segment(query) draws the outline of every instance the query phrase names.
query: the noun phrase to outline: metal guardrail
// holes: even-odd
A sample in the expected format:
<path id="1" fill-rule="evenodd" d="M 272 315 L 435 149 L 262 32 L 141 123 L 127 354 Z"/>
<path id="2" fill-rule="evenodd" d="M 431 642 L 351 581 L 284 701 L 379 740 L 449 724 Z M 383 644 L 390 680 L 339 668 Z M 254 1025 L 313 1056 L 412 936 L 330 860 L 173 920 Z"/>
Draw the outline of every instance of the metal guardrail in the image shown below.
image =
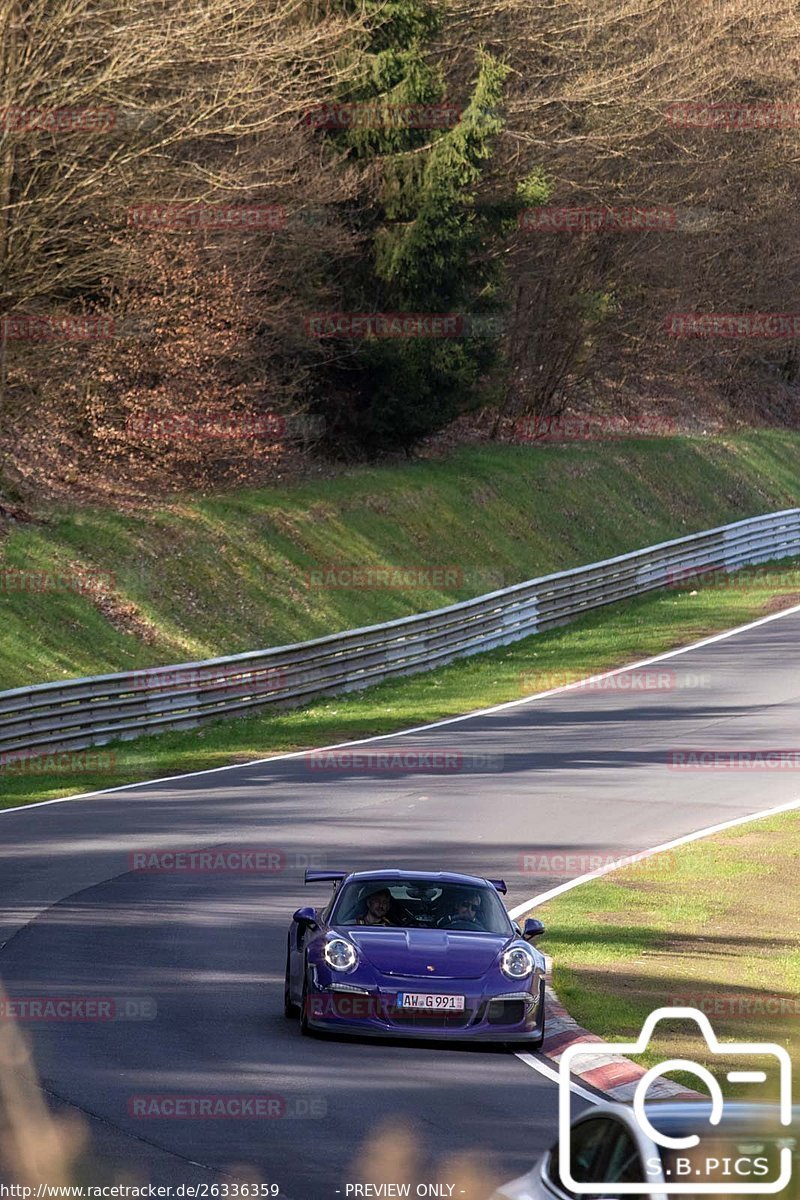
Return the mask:
<path id="1" fill-rule="evenodd" d="M 434 611 L 292 645 L 204 661 L 19 688 L 0 693 L 0 761 L 57 750 L 78 749 L 172 728 L 193 727 L 204 721 L 268 705 L 278 708 L 295 707 L 317 697 L 363 688 L 393 677 L 427 670 L 458 658 L 500 646 L 567 622 L 588 610 L 709 572 L 723 571 L 800 554 L 800 508 L 749 519 L 523 583 Z"/>

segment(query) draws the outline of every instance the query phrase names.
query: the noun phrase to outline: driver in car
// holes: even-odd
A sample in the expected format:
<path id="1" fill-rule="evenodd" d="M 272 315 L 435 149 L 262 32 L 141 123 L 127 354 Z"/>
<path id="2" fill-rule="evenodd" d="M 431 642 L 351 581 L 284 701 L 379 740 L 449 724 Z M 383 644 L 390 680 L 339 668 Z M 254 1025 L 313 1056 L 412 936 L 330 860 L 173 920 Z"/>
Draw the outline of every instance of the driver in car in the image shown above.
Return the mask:
<path id="1" fill-rule="evenodd" d="M 389 926 L 394 923 L 389 916 L 392 900 L 390 892 L 386 887 L 374 892 L 366 898 L 366 911 L 357 921 L 357 925 L 378 926 Z"/>
<path id="2" fill-rule="evenodd" d="M 477 892 L 467 892 L 457 897 L 454 909 L 450 915 L 447 923 L 455 927 L 470 928 L 481 930 L 485 929 L 481 916 L 481 895 Z"/>

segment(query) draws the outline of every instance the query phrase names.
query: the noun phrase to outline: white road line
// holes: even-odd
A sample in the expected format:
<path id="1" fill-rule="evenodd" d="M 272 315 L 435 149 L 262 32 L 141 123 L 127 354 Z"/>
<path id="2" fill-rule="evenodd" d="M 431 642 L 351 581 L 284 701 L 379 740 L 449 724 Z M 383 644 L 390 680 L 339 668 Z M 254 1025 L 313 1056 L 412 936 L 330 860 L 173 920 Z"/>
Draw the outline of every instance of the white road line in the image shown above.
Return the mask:
<path id="1" fill-rule="evenodd" d="M 77 800 L 94 798 L 122 791 L 165 783 L 302 756 L 307 750 L 302 750 L 270 756 L 248 762 L 123 785 L 99 791 L 58 798 L 0 810 L 0 815 Z M 321 751 L 382 741 L 448 725 L 517 707 L 581 687 L 585 683 L 584 679 L 513 701 L 392 733 L 316 748 Z M 676 657 L 751 630 L 800 611 L 800 604 L 679 648 L 618 668 L 588 677 L 599 681 Z M 642 859 L 744 823 L 800 807 L 800 799 L 776 808 L 732 820 L 663 844 L 638 856 Z M 613 863 L 541 894 L 518 906 L 509 913 L 512 919 L 536 906 L 592 879 L 600 877 L 624 864 Z M 518 1053 L 515 1057 L 557 1085 L 559 1073 L 540 1060 L 526 1053 Z M 593 1103 L 598 1103 L 600 1098 L 571 1081 L 573 1093 Z"/>
<path id="2" fill-rule="evenodd" d="M 555 1083 L 559 1084 L 559 1072 L 540 1060 L 525 1052 L 520 1052 L 515 1055 L 524 1063 Z M 602 1103 L 604 1098 L 585 1089 L 571 1080 L 571 1090 L 574 1094 L 595 1104 Z"/>
<path id="3" fill-rule="evenodd" d="M 366 738 L 313 748 L 315 753 L 393 739 L 504 711 L 582 687 L 588 678 L 597 682 L 679 656 L 737 635 L 790 615 L 800 613 L 800 604 L 724 632 L 710 636 L 697 642 L 618 668 L 516 700 L 387 734 L 374 735 Z M 84 793 L 0 809 L 0 816 L 18 812 L 22 812 L 49 805 L 99 797 L 137 788 L 176 783 L 181 780 L 256 766 L 271 762 L 301 757 L 310 751 L 304 750 L 286 752 L 259 759 L 160 778 L 126 784 L 94 792 Z"/>
<path id="4" fill-rule="evenodd" d="M 612 871 L 618 870 L 634 862 L 643 861 L 650 857 L 746 823 L 800 808 L 800 799 L 796 799 L 779 806 L 729 820 L 659 845 L 652 849 L 624 857 L 602 867 L 566 882 L 519 905 L 508 913 L 513 921 L 531 909 L 593 879 L 601 878 Z"/>

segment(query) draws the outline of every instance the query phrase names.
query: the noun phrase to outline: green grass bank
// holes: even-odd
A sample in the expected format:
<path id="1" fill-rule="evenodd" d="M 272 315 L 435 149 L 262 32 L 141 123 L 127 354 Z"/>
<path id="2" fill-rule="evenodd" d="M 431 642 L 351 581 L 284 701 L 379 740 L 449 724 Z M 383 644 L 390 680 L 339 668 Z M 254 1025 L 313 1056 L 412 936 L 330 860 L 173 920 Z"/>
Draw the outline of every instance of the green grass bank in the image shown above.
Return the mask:
<path id="1" fill-rule="evenodd" d="M 797 865 L 800 854 L 800 810 L 752 822 L 659 855 L 580 886 L 535 910 L 548 931 L 542 945 L 554 959 L 553 983 L 568 1011 L 585 1028 L 609 1041 L 634 1040 L 648 1014 L 662 1006 L 687 1006 L 706 1012 L 720 1041 L 767 1042 L 787 1047 L 796 1067 L 800 1061 L 800 912 L 797 905 Z M 667 1056 L 705 1063 L 730 1092 L 719 1065 L 706 1056 L 693 1026 L 674 1023 L 666 1040 L 658 1039 L 639 1061 L 650 1068 Z M 699 1084 L 688 1074 L 680 1077 L 691 1087 Z"/>
<path id="2" fill-rule="evenodd" d="M 311 485 L 182 499 L 145 512 L 124 515 L 107 510 L 43 510 L 38 523 L 12 526 L 0 541 L 0 689 L 91 674 L 142 668 L 284 644 L 434 608 L 551 571 L 579 565 L 721 523 L 800 503 L 800 433 L 760 431 L 728 436 L 462 448 L 443 461 L 418 461 L 402 467 L 361 469 Z M 344 572 L 350 566 L 407 568 L 404 586 L 326 587 L 313 573 L 328 565 Z"/>

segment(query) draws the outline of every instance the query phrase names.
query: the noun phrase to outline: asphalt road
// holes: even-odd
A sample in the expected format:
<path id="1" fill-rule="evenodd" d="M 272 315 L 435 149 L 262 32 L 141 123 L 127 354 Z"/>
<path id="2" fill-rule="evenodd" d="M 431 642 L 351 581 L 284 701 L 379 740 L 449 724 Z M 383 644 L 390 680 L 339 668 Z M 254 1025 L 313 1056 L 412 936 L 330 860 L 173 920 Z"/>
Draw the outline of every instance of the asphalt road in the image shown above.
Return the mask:
<path id="1" fill-rule="evenodd" d="M 304 865 L 363 869 L 387 866 L 459 870 L 508 880 L 510 908 L 587 869 L 556 861 L 552 870 L 526 871 L 524 854 L 621 856 L 797 797 L 793 771 L 675 770 L 666 764 L 671 749 L 791 748 L 798 745 L 800 613 L 792 613 L 670 659 L 660 665 L 661 685 L 647 684 L 642 671 L 615 677 L 616 683 L 570 691 L 364 746 L 362 750 L 448 750 L 465 757 L 446 771 L 315 770 L 301 755 L 0 815 L 0 975 L 11 996 L 124 996 L 156 1004 L 154 1019 L 28 1024 L 41 1077 L 54 1103 L 75 1106 L 87 1115 L 99 1157 L 138 1166 L 154 1183 L 217 1179 L 219 1171 L 248 1164 L 292 1200 L 333 1200 L 357 1176 L 353 1157 L 377 1128 L 410 1122 L 420 1148 L 415 1181 L 453 1182 L 447 1157 L 473 1151 L 503 1180 L 523 1171 L 556 1134 L 556 1085 L 502 1049 L 306 1039 L 281 1014 L 287 917 L 302 903 L 322 903 L 326 889 L 302 887 Z M 269 847 L 281 855 L 282 870 L 272 874 L 132 873 L 128 856 L 145 848 Z M 278 1096 L 285 1115 L 275 1119 L 200 1120 L 135 1117 L 130 1110 L 131 1097 L 198 1093 Z"/>

